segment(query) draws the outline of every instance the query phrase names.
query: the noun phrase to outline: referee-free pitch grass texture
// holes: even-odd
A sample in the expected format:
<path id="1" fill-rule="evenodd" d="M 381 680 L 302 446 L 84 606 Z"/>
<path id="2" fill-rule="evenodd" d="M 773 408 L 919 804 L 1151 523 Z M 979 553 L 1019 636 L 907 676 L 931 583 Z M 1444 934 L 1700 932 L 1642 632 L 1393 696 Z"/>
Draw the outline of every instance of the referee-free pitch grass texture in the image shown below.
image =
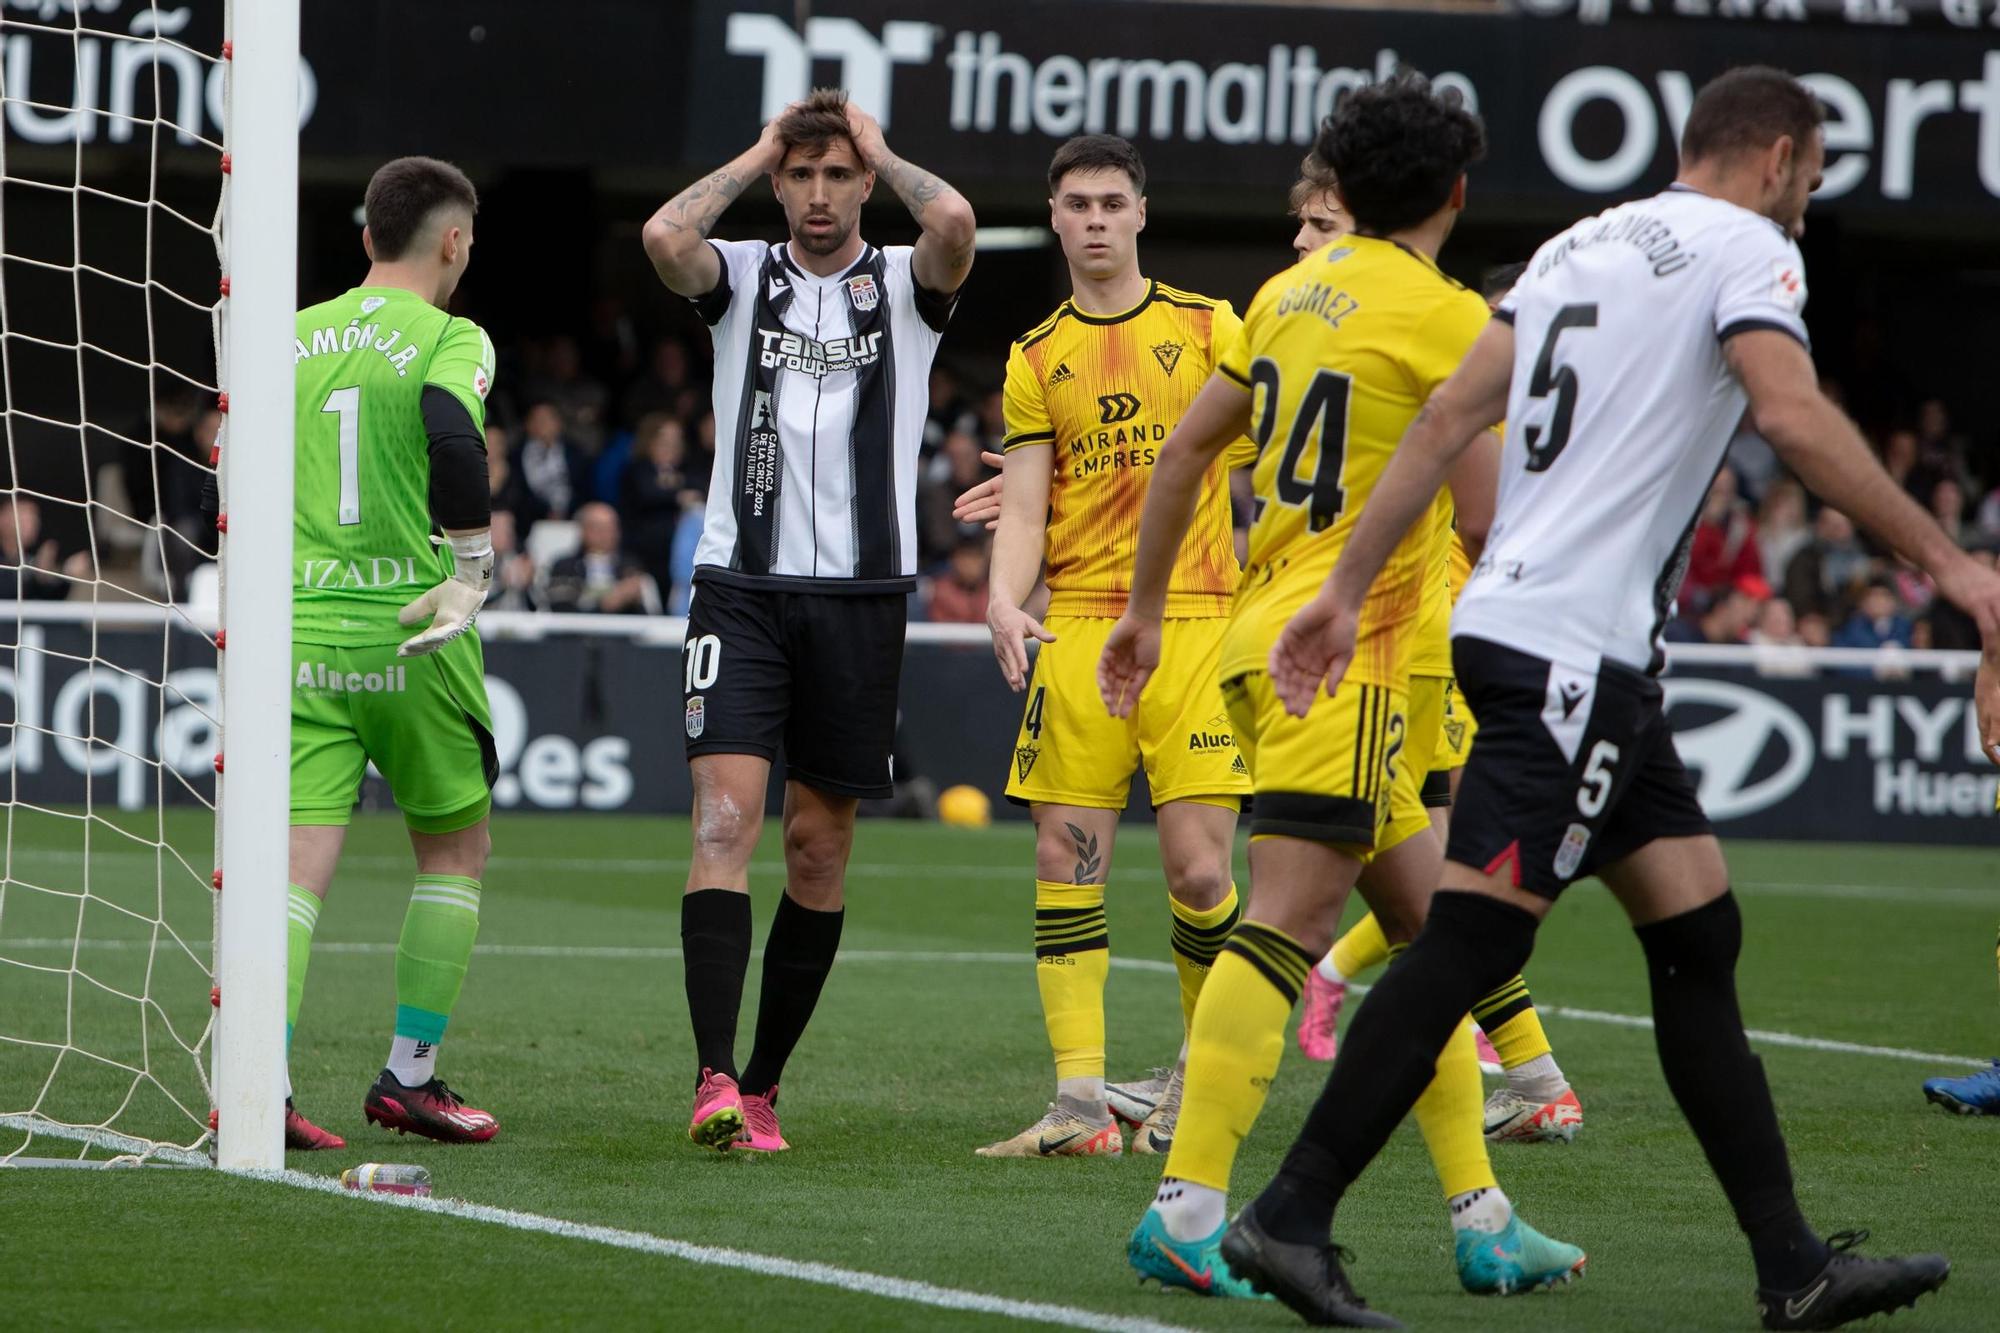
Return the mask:
<path id="1" fill-rule="evenodd" d="M 323 917 L 291 1063 L 300 1107 L 351 1142 L 344 1153 L 290 1155 L 293 1169 L 330 1175 L 363 1160 L 422 1162 L 444 1197 L 1195 1329 L 1298 1327 L 1283 1308 L 1166 1296 L 1134 1286 L 1122 1249 L 1156 1182 L 1160 1159 L 985 1161 L 971 1150 L 1033 1121 L 1052 1092 L 1031 961 L 1032 839 L 1025 823 L 972 831 L 894 823 L 864 824 L 857 838 L 842 961 L 786 1078 L 780 1108 L 793 1151 L 771 1159 L 714 1156 L 685 1141 L 693 1064 L 675 947 L 688 836 L 686 820 L 501 814 L 474 964 L 440 1060 L 445 1078 L 504 1124 L 492 1144 L 449 1148 L 365 1126 L 360 1099 L 388 1049 L 394 948 L 411 878 L 406 840 L 394 817 L 360 817 Z M 201 1171 L 0 1171 L 0 1326 L 175 1328 L 609 1327 L 935 1329 L 1009 1322 Z M 1458 1293 L 1441 1199 L 1413 1126 L 1404 1126 L 1343 1207 L 1339 1230 L 1363 1294 L 1416 1327 L 1543 1330 L 1755 1328 L 1748 1253 L 1663 1084 L 1646 1030 L 1551 1014 L 1546 1025 L 1587 1111 L 1574 1147 L 1496 1147 L 1501 1183 L 1537 1226 L 1589 1249 L 1590 1275 L 1568 1291 L 1499 1300 Z M 2000 1053 L 1991 945 L 2000 899 L 1991 852 L 1738 843 L 1728 848 L 1747 923 L 1740 989 L 1752 1028 L 1973 1057 Z M 1920 1080 L 1947 1068 L 1876 1055 L 1762 1046 L 1809 1217 L 1820 1230 L 1872 1227 L 1874 1252 L 1940 1248 L 1953 1256 L 1954 1279 L 1895 1329 L 1959 1329 L 2000 1325 L 2000 1121 L 1951 1118 L 1922 1102 Z M 1545 928 L 1528 977 L 1543 1005 L 1643 1016 L 1649 1007 L 1640 952 L 1611 898 L 1594 881 L 1574 888 Z M 1171 971 L 1116 968 L 1108 992 L 1112 1078 L 1172 1060 L 1181 1031 Z M 1167 961 L 1168 920 L 1150 828 L 1131 829 L 1115 853 L 1109 902 L 1114 958 Z M 1268 1179 L 1324 1075 L 1291 1050 L 1236 1172 L 1239 1202 Z M 782 881 L 772 824 L 753 880 L 760 939 Z M 126 852 L 92 871 L 101 889 L 123 874 L 150 890 L 152 866 Z M 0 1058 L 0 1100 L 20 1105 L 27 1065 Z M 747 1057 L 758 976 L 753 962 L 738 1057 Z M 48 930 L 0 916 L 0 943 Z M 175 839 L 198 847 L 205 836 L 191 820 Z"/>

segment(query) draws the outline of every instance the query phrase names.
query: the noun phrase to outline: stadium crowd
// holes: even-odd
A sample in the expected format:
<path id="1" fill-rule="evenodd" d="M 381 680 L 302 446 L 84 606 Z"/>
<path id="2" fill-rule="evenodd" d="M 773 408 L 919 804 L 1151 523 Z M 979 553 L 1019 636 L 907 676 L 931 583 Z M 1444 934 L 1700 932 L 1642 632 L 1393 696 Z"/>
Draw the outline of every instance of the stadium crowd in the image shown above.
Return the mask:
<path id="1" fill-rule="evenodd" d="M 706 345 L 669 334 L 643 348 L 633 336 L 590 340 L 559 334 L 521 340 L 503 349 L 487 430 L 498 567 L 490 609 L 641 615 L 684 613 L 716 449 Z M 1912 566 L 1875 547 L 1837 510 L 1815 507 L 1762 440 L 1748 433 L 1736 439 L 1699 520 L 1669 640 L 1688 643 L 1961 649 L 1977 647 L 1976 629 Z M 911 617 L 932 622 L 984 623 L 990 534 L 952 519 L 953 497 L 992 474 L 980 455 L 998 449 L 1003 433 L 999 367 L 967 362 L 967 375 L 940 362 L 933 370 L 917 506 L 922 576 Z M 189 595 L 214 544 L 200 514 L 202 470 L 222 419 L 212 404 L 173 393 L 154 408 L 159 450 L 129 449 L 112 464 L 125 495 L 100 502 L 163 529 L 159 546 L 136 550 L 138 530 L 100 534 L 106 581 L 157 596 L 163 564 L 179 596 Z M 1928 398 L 1869 432 L 1890 473 L 1971 551 L 2000 552 L 2000 433 L 1964 431 L 1941 398 Z M 45 601 L 91 595 L 92 553 L 42 536 L 53 497 L 22 494 L 0 509 L 0 595 Z"/>

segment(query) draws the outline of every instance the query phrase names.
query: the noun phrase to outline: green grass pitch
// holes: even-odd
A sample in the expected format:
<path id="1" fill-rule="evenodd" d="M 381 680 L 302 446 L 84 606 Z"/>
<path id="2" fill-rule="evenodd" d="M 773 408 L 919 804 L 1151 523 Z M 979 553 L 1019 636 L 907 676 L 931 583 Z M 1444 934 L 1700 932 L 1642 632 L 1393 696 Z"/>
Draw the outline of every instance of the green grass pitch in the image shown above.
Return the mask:
<path id="1" fill-rule="evenodd" d="M 486 888 L 480 947 L 440 1062 L 447 1079 L 504 1123 L 493 1144 L 453 1148 L 390 1136 L 362 1123 L 360 1098 L 387 1051 L 395 940 L 412 873 L 399 823 L 363 817 L 323 917 L 292 1062 L 299 1106 L 351 1141 L 345 1153 L 291 1155 L 291 1168 L 326 1175 L 367 1159 L 427 1164 L 443 1197 L 984 1293 L 1199 1329 L 1299 1327 L 1282 1308 L 1166 1297 L 1134 1286 L 1122 1248 L 1156 1181 L 1157 1159 L 983 1161 L 971 1150 L 1036 1118 L 1052 1082 L 1029 956 L 1032 842 L 1024 824 L 971 832 L 902 824 L 864 824 L 855 851 L 843 958 L 787 1078 L 781 1109 L 793 1152 L 768 1160 L 716 1157 L 685 1141 L 692 1059 L 675 948 L 688 833 L 685 820 L 504 815 Z M 1010 1325 L 1008 1321 L 203 1172 L 0 1172 L 0 1325 L 114 1328 L 607 1327 L 927 1329 Z M 1506 1330 L 1747 1329 L 1756 1326 L 1747 1251 L 1664 1086 L 1645 1030 L 1552 1013 L 1547 1028 L 1587 1112 L 1575 1146 L 1495 1148 L 1501 1182 L 1534 1223 L 1589 1250 L 1590 1275 L 1570 1290 L 1498 1301 L 1457 1292 L 1443 1208 L 1414 1127 L 1406 1125 L 1344 1206 L 1339 1226 L 1363 1294 L 1416 1327 Z M 1740 984 L 1750 1026 L 1852 1043 L 1976 1056 L 2000 1053 L 2000 1020 L 1988 950 L 2000 908 L 1990 852 L 1737 844 L 1729 849 L 1748 924 Z M 1985 1327 L 2000 1319 L 2000 1122 L 1949 1117 L 1922 1102 L 1920 1080 L 1944 1069 L 1890 1056 L 1768 1046 L 1760 1048 L 1784 1120 L 1808 1217 L 1822 1230 L 1872 1227 L 1875 1252 L 1940 1247 L 1956 1264 L 1950 1286 L 1893 1325 L 1904 1330 Z M 1572 890 L 1543 932 L 1528 978 L 1543 1005 L 1639 1016 L 1649 1009 L 1639 950 L 1608 894 L 1592 883 Z M 92 894 L 143 912 L 157 890 L 153 861 L 100 829 L 86 858 L 80 824 L 46 818 L 15 825 L 10 879 Z M 50 1036 L 74 1013 L 76 1044 L 111 1054 L 135 1048 L 142 1033 L 131 1002 L 56 974 L 0 965 L 0 1034 Z M 200 1022 L 207 983 L 113 907 L 85 908 L 83 969 L 113 988 L 179 995 L 174 1022 Z M 1181 1035 L 1172 974 L 1129 967 L 1113 971 L 1109 997 L 1113 1078 L 1170 1060 Z M 1110 897 L 1114 958 L 1166 960 L 1168 922 L 1149 828 L 1116 849 Z M 77 926 L 78 900 L 11 886 L 0 900 L 0 956 L 66 969 Z M 1324 1072 L 1291 1052 L 1237 1171 L 1239 1202 L 1268 1179 Z M 101 1116 L 116 1079 L 76 1061 L 60 1070 L 48 1105 Z M 0 1046 L 0 1111 L 33 1099 L 50 1061 L 32 1048 Z M 206 941 L 208 905 L 184 872 L 174 871 L 168 916 L 191 941 Z M 754 889 L 762 928 L 782 881 L 770 830 Z M 169 831 L 195 868 L 207 865 L 205 829 L 175 821 Z M 140 1097 L 121 1124 L 173 1124 L 163 1100 Z"/>

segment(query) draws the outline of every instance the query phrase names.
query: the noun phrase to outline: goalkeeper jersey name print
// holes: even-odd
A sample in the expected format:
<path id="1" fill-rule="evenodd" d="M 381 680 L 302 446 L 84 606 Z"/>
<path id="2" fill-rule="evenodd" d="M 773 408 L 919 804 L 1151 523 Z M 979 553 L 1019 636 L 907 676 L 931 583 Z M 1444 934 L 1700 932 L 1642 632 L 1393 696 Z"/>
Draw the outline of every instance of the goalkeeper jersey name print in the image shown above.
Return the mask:
<path id="1" fill-rule="evenodd" d="M 408 290 L 362 287 L 297 313 L 294 352 L 297 388 L 294 553 L 294 638 L 306 642 L 359 646 L 399 643 L 411 634 L 396 618 L 399 608 L 453 573 L 450 551 L 432 546 L 429 443 L 422 411 L 424 388 L 438 385 L 458 400 L 481 428 L 495 370 L 493 346 L 476 323 L 449 315 Z"/>

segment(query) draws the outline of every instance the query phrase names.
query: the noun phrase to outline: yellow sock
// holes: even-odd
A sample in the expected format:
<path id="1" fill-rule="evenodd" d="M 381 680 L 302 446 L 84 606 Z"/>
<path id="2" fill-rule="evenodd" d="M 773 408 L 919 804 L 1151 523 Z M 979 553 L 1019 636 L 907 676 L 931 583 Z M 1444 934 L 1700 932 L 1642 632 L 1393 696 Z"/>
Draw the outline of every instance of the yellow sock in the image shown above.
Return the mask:
<path id="1" fill-rule="evenodd" d="M 1434 1079 L 1415 1104 L 1414 1112 L 1446 1199 L 1466 1192 L 1496 1186 L 1483 1133 L 1483 1091 L 1474 1041 L 1469 1026 L 1461 1021 L 1438 1058 Z"/>
<path id="2" fill-rule="evenodd" d="M 1471 1013 L 1500 1056 L 1503 1067 L 1511 1070 L 1539 1057 L 1551 1054 L 1552 1049 L 1535 1009 L 1532 997 L 1522 976 L 1517 975 L 1475 1003 Z"/>
<path id="3" fill-rule="evenodd" d="M 1226 897 L 1215 907 L 1203 910 L 1192 908 L 1169 896 L 1172 918 L 1171 951 L 1178 978 L 1185 1030 L 1191 1032 L 1197 999 L 1219 951 L 1240 918 L 1240 900 L 1233 882 Z"/>
<path id="4" fill-rule="evenodd" d="M 1263 1106 L 1282 1055 L 1286 1023 L 1314 959 L 1302 946 L 1281 931 L 1257 922 L 1241 921 L 1223 946 L 1203 987 L 1191 1030 L 1185 1092 L 1165 1175 L 1226 1192 L 1235 1154 Z"/>
<path id="5" fill-rule="evenodd" d="M 1351 979 L 1387 960 L 1390 953 L 1390 946 L 1376 916 L 1371 911 L 1339 938 L 1332 950 L 1334 966 L 1344 978 Z"/>
<path id="6" fill-rule="evenodd" d="M 1036 885 L 1036 921 L 1035 932 L 1038 987 L 1059 1080 L 1078 1077 L 1102 1079 L 1105 1072 L 1104 990 L 1110 967 L 1103 884 L 1070 885 L 1037 880 Z"/>

